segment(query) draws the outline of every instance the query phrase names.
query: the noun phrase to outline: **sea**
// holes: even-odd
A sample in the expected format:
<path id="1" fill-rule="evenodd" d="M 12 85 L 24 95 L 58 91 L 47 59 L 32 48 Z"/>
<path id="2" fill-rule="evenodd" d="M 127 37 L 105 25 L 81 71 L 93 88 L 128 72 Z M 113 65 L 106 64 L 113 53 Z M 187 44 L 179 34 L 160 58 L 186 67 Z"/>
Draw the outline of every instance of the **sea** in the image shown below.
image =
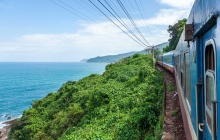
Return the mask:
<path id="1" fill-rule="evenodd" d="M 62 85 L 68 81 L 77 81 L 82 78 L 91 74 L 101 74 L 105 71 L 105 67 L 108 63 L 95 63 L 77 62 L 59 63 L 35 62 L 31 63 L 27 62 L 23 63 L 19 62 L 1 62 L 0 65 L 0 129 L 6 126 L 2 123 L 8 120 L 6 119 L 12 118 L 10 119 L 18 118 L 22 116 L 23 111 L 28 109 L 31 107 L 31 103 L 36 100 L 41 99 L 51 92 L 56 92 Z"/>

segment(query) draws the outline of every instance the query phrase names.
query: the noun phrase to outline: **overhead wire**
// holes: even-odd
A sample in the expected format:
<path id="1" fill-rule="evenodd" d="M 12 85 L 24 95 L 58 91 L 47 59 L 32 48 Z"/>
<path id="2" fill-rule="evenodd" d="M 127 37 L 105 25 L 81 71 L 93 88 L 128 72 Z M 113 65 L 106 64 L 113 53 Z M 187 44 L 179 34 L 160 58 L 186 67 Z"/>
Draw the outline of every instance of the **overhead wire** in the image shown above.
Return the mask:
<path id="1" fill-rule="evenodd" d="M 137 13 L 131 1 L 129 0 L 123 0 L 129 2 L 130 7 L 131 6 L 132 10 L 129 10 L 132 11 L 133 10 L 135 13 L 135 17 L 137 15 L 139 19 L 143 19 L 143 20 L 140 20 L 140 23 L 142 27 L 145 27 L 145 23 L 142 22 L 144 22 L 144 18 L 142 17 L 144 16 L 139 16 L 141 15 Z M 148 33 L 147 31 L 146 33 Z M 129 6 L 128 7 L 129 9 Z M 139 13 L 140 13 L 140 12 L 139 11 Z"/>
<path id="2" fill-rule="evenodd" d="M 88 1 L 94 6 L 106 17 L 115 25 L 121 30 L 128 36 L 133 40 L 140 45 L 144 47 L 147 47 L 141 44 L 133 38 L 119 26 L 110 18 L 97 6 L 90 0 Z"/>
<path id="3" fill-rule="evenodd" d="M 121 7 L 117 7 L 119 6 L 115 4 L 114 1 L 115 0 L 109 0 L 109 4 L 110 2 L 116 10 L 115 11 L 117 10 L 117 13 L 122 15 L 126 17 L 126 16 L 122 10 L 121 12 Z"/>
<path id="4" fill-rule="evenodd" d="M 81 0 L 79 2 L 78 0 L 71 0 L 77 3 L 79 5 L 84 8 L 90 11 L 89 12 L 93 13 L 95 15 L 98 17 L 100 16 L 94 11 L 91 8 L 93 8 L 93 7 L 91 7 L 91 5 L 89 3 L 86 3 L 85 1 Z M 89 7 L 90 6 L 90 7 Z M 91 8 L 90 8 L 91 7 Z"/>
<path id="5" fill-rule="evenodd" d="M 143 35 L 140 31 L 139 29 L 133 20 L 130 15 L 127 11 L 123 4 L 120 0 L 117 0 L 117 1 L 123 10 L 126 14 L 129 19 L 134 26 L 136 30 L 137 30 L 140 35 L 148 45 L 149 47 L 150 45 Z"/>
<path id="6" fill-rule="evenodd" d="M 99 0 L 98 0 L 103 7 L 106 8 L 107 11 L 118 21 L 120 21 L 118 22 L 122 24 L 121 25 L 127 29 L 135 38 L 139 40 L 142 44 L 148 46 L 138 38 L 129 28 L 119 16 L 114 10 L 108 3 L 106 0 L 105 1 L 107 4 L 112 10 L 116 15 L 116 17 L 103 3 Z"/>
<path id="7" fill-rule="evenodd" d="M 140 45 L 144 47 L 149 47 L 150 45 L 148 41 L 145 38 L 127 10 L 123 4 L 120 0 L 117 0 L 118 3 L 120 8 L 118 8 L 114 1 L 109 1 L 114 5 L 114 9 L 107 1 L 108 0 L 104 0 L 108 7 L 105 5 L 99 0 L 98 1 L 105 9 L 106 10 L 119 22 L 117 24 L 115 20 L 114 22 L 103 10 L 104 9 L 99 8 L 95 3 L 90 0 L 89 1 L 79 0 L 81 1 L 76 1 L 78 4 L 94 13 L 95 13 L 94 10 L 89 9 L 92 7 L 94 8 L 99 12 L 100 12 L 109 20 L 115 25 L 125 34 L 134 41 Z M 48 0 L 55 4 L 64 9 L 84 20 L 90 23 L 98 25 L 97 24 L 97 22 L 92 19 L 84 14 L 78 11 L 69 5 L 64 2 L 60 0 L 57 0 L 56 2 L 53 0 Z M 125 15 L 135 28 L 138 33 L 142 39 L 139 38 L 129 27 L 123 20 L 125 20 L 120 17 L 119 12 L 122 16 L 122 14 L 126 14 Z M 106 30 L 108 32 L 105 27 L 100 27 Z M 116 13 L 115 9 L 119 10 Z M 86 7 L 88 6 L 92 6 L 90 8 Z M 142 40 L 143 38 L 144 42 Z M 143 19 L 143 14 L 142 17 Z M 117 25 L 120 24 L 122 25 Z M 132 4 L 131 6 L 133 6 Z M 122 8 L 122 12 L 121 10 Z M 123 25 L 123 29 L 122 27 Z M 140 8 L 139 9 L 140 11 Z M 99 23 L 98 24 L 99 26 Z"/>
<path id="8" fill-rule="evenodd" d="M 86 16 L 80 12 L 76 10 L 72 7 L 63 2 L 59 0 L 57 1 L 60 1 L 63 5 L 60 4 L 52 0 L 48 0 L 50 1 L 56 5 L 71 13 L 84 20 L 90 23 L 91 24 L 96 26 L 105 30 L 105 31 L 110 33 L 108 30 L 100 25 L 99 24 L 99 23 L 95 21 L 87 16 Z M 81 14 L 83 15 L 88 18 L 89 19 L 87 19 L 80 15 Z M 116 34 L 115 36 L 114 34 L 113 36 L 117 38 Z M 78 13 L 76 12 L 81 13 L 80 14 L 76 14 Z M 66 7 L 62 6 L 65 5 Z M 66 8 L 67 6 L 69 8 Z M 74 10 L 75 12 L 73 12 Z"/>
<path id="9" fill-rule="evenodd" d="M 151 34 L 149 35 L 152 35 L 151 31 L 148 26 L 148 24 L 146 20 L 144 20 L 145 19 L 139 7 L 137 2 L 135 1 L 137 0 L 134 0 L 138 8 L 145 23 L 149 33 Z M 143 11 L 143 13 L 146 13 L 141 2 L 141 0 L 139 0 L 139 2 Z"/>
<path id="10" fill-rule="evenodd" d="M 77 16 L 89 22 L 89 21 L 75 12 L 74 12 L 71 10 L 63 6 L 58 3 L 53 1 L 54 0 L 48 0 L 51 2 L 64 9 Z M 58 0 L 58 1 L 59 1 L 60 0 Z M 63 3 L 63 2 L 62 1 L 62 3 Z M 69 6 L 68 5 L 68 7 L 69 7 Z"/>

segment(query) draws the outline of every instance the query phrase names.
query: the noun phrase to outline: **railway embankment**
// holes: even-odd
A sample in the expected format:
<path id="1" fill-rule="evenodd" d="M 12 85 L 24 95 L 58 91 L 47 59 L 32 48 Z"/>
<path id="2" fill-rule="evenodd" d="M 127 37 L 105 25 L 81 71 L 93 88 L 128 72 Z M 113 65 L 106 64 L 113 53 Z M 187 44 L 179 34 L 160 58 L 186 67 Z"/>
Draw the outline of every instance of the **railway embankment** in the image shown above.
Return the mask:
<path id="1" fill-rule="evenodd" d="M 162 140 L 184 140 L 186 139 L 185 134 L 182 118 L 179 102 L 178 95 L 176 89 L 176 85 L 174 76 L 169 72 L 166 70 L 165 70 L 159 66 L 156 66 L 156 69 L 164 73 L 164 85 L 165 89 L 164 102 L 164 118 L 163 133 Z"/>

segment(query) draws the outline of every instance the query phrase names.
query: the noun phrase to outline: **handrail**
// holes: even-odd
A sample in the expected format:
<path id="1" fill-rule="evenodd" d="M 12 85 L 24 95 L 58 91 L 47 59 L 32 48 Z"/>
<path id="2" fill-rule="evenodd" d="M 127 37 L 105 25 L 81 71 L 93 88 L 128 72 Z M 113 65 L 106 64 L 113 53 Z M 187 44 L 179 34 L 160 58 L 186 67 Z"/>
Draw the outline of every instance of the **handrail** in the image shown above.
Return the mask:
<path id="1" fill-rule="evenodd" d="M 216 123 L 217 125 L 217 120 L 216 116 L 217 112 L 216 113 L 217 109 L 217 105 L 218 101 L 217 100 L 213 100 L 212 102 L 213 108 L 213 140 L 217 140 L 217 127 Z"/>

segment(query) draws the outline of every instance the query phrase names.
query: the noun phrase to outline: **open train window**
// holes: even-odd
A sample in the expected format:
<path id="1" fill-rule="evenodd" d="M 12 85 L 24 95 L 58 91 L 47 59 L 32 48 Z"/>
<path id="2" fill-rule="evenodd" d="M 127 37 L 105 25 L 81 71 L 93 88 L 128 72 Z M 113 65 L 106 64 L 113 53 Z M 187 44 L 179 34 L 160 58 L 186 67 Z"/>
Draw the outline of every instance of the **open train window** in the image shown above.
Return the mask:
<path id="1" fill-rule="evenodd" d="M 213 133 L 214 123 L 217 123 L 212 121 L 214 121 L 213 116 L 213 112 L 217 110 L 213 110 L 212 101 L 216 100 L 216 86 L 215 73 L 216 69 L 215 51 L 215 45 L 214 40 L 209 40 L 206 42 L 205 55 L 205 66 L 204 71 L 205 69 L 205 75 L 204 79 L 205 83 L 205 112 L 206 120 L 208 127 L 209 131 L 212 133 Z"/>

